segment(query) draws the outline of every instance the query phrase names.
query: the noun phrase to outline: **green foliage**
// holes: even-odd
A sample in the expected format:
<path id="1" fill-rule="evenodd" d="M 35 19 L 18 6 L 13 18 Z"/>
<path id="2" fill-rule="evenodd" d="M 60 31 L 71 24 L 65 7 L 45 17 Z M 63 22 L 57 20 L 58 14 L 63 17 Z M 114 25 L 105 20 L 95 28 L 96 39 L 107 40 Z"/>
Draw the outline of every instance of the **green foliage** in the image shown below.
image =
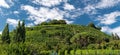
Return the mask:
<path id="1" fill-rule="evenodd" d="M 94 55 L 101 54 L 99 55 L 108 54 L 108 52 L 107 51 L 103 51 L 102 54 L 98 52 L 103 50 L 100 49 L 108 49 L 112 51 L 113 50 L 120 49 L 120 43 L 119 39 L 114 39 L 110 36 L 100 31 L 100 28 L 98 31 L 97 27 L 94 26 L 96 25 L 91 24 L 93 25 L 85 26 L 80 25 L 66 24 L 67 23 L 63 20 L 53 20 L 45 23 L 42 23 L 39 25 L 31 27 L 25 27 L 24 20 L 21 25 L 20 20 L 17 27 L 14 31 L 10 32 L 10 35 L 12 39 L 11 40 L 18 43 L 15 43 L 5 44 L 1 45 L 0 43 L 0 54 L 5 55 L 37 55 L 56 55 L 54 54 L 63 55 L 85 55 L 89 54 Z M 105 52 L 107 53 L 104 53 Z"/>
<path id="2" fill-rule="evenodd" d="M 96 25 L 95 27 L 94 23 L 91 22 L 87 25 L 90 27 L 96 28 Z"/>
<path id="3" fill-rule="evenodd" d="M 119 40 L 120 38 L 117 33 L 112 33 L 113 39 L 115 40 Z"/>
<path id="4" fill-rule="evenodd" d="M 58 24 L 56 25 L 61 24 L 67 24 L 65 20 L 52 20 L 48 22 L 42 22 L 42 23 L 37 25 L 37 26 L 42 25 L 54 25 Z"/>
<path id="5" fill-rule="evenodd" d="M 15 33 L 14 36 L 14 42 L 24 42 L 25 40 L 26 35 L 25 37 L 26 30 L 25 32 L 25 25 L 23 20 L 22 24 L 22 26 L 19 20 L 18 25 L 15 31 L 13 32 Z"/>
<path id="6" fill-rule="evenodd" d="M 66 24 L 65 20 L 52 20 L 48 23 L 53 24 Z"/>
<path id="7" fill-rule="evenodd" d="M 3 43 L 8 43 L 9 45 L 10 41 L 9 30 L 8 24 L 7 24 L 4 29 L 2 33 L 2 34 L 1 38 Z"/>
<path id="8" fill-rule="evenodd" d="M 0 50 L 1 50 L 0 53 L 0 54 L 5 55 L 36 55 L 40 54 L 41 51 L 39 49 L 37 45 L 37 48 L 35 44 L 34 46 L 26 43 L 22 43 L 16 44 L 18 43 L 14 44 L 16 43 L 12 44 L 14 43 L 7 45 L 8 44 L 0 45 L 0 47 L 1 49 Z"/>
<path id="9" fill-rule="evenodd" d="M 48 23 L 46 22 L 42 22 L 41 25 L 48 25 Z"/>
<path id="10" fill-rule="evenodd" d="M 62 24 L 67 24 L 65 20 L 59 20 L 59 23 Z"/>
<path id="11" fill-rule="evenodd" d="M 65 49 L 63 50 L 67 49 L 68 50 L 69 48 L 74 49 L 78 48 L 79 49 L 83 49 L 88 48 L 86 47 L 90 44 L 102 43 L 101 42 L 106 40 L 103 39 L 108 38 L 109 40 L 110 36 L 105 34 L 106 33 L 101 32 L 98 30 L 91 27 L 82 26 L 78 25 L 40 25 L 42 26 L 38 26 L 27 28 L 28 29 L 33 29 L 31 30 L 26 30 L 26 37 L 27 35 L 26 40 L 26 42 L 30 42 L 29 41 L 34 43 L 38 43 L 42 44 L 41 47 L 45 45 L 47 49 L 50 50 L 56 49 L 55 47 L 59 46 L 58 47 L 58 49 Z M 76 42 L 73 40 L 78 39 L 79 41 Z M 81 42 L 83 44 L 80 44 L 80 43 L 81 40 Z M 80 40 L 79 38 L 80 36 L 81 38 Z M 43 43 L 45 44 L 43 45 L 43 44 Z M 77 44 L 78 42 L 79 44 Z M 45 50 L 44 48 L 43 50 Z M 82 42 L 81 39 L 82 41 L 83 40 Z"/>
<path id="12" fill-rule="evenodd" d="M 88 25 L 88 27 L 90 27 L 94 28 L 98 30 L 101 30 L 101 27 L 97 27 L 93 24 L 95 23 L 90 22 Z"/>
<path id="13" fill-rule="evenodd" d="M 96 47 L 98 46 L 95 44 L 89 44 L 87 48 L 88 49 L 98 49 Z"/>
<path id="14" fill-rule="evenodd" d="M 25 21 L 23 19 L 21 27 L 21 37 L 23 42 L 25 42 L 26 33 L 25 26 Z"/>
<path id="15" fill-rule="evenodd" d="M 75 50 L 71 50 L 70 53 L 70 55 L 75 55 Z"/>
<path id="16" fill-rule="evenodd" d="M 75 55 L 119 55 L 120 50 L 110 50 L 106 49 L 108 50 L 104 50 L 100 49 L 102 50 L 76 50 Z"/>

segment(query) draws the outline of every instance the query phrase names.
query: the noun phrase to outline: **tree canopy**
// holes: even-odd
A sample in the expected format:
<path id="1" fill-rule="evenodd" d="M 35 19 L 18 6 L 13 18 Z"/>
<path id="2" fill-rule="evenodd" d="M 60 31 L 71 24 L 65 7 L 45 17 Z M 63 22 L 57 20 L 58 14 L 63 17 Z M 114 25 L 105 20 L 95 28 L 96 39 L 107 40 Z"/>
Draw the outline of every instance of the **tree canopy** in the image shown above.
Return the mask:
<path id="1" fill-rule="evenodd" d="M 2 33 L 2 37 L 1 38 L 3 43 L 10 43 L 10 39 L 9 32 L 9 25 L 7 23 Z"/>

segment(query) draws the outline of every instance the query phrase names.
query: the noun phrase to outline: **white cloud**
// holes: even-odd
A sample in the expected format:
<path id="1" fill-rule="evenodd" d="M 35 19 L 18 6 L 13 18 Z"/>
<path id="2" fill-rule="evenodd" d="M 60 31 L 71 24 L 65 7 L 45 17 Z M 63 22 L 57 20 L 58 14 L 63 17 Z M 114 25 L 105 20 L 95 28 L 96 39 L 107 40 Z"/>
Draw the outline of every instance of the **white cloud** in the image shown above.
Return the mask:
<path id="1" fill-rule="evenodd" d="M 6 22 L 14 27 L 16 27 L 18 23 L 19 20 L 15 20 L 15 19 L 8 18 Z"/>
<path id="2" fill-rule="evenodd" d="M 35 1 L 31 1 L 36 4 L 45 6 L 50 7 L 58 5 L 62 2 L 66 2 L 68 0 L 33 0 Z"/>
<path id="3" fill-rule="evenodd" d="M 25 25 L 28 27 L 34 26 L 34 24 L 33 23 L 29 23 Z"/>
<path id="4" fill-rule="evenodd" d="M 2 34 L 2 31 L 0 31 L 0 34 Z"/>
<path id="5" fill-rule="evenodd" d="M 1 7 L 10 8 L 10 7 L 6 2 L 5 0 L 0 0 L 0 5 Z"/>
<path id="6" fill-rule="evenodd" d="M 84 12 L 79 8 L 77 9 L 76 9 L 69 11 L 62 11 L 65 12 L 64 16 L 71 19 L 74 19 L 79 16 L 83 14 Z"/>
<path id="7" fill-rule="evenodd" d="M 107 26 L 103 26 L 101 30 L 102 32 L 111 33 L 111 31 L 112 29 Z"/>
<path id="8" fill-rule="evenodd" d="M 112 33 L 117 33 L 120 37 L 120 33 L 119 29 L 120 31 L 120 26 L 113 28 L 107 27 L 109 26 L 105 26 L 101 28 L 103 29 L 101 31 L 111 34 Z"/>
<path id="9" fill-rule="evenodd" d="M 106 8 L 112 7 L 118 4 L 119 2 L 120 4 L 120 0 L 101 0 L 97 5 L 96 3 L 96 8 L 101 8 L 99 9 Z"/>
<path id="10" fill-rule="evenodd" d="M 65 3 L 64 5 L 64 9 L 67 10 L 72 10 L 76 8 L 72 5 L 68 3 Z"/>
<path id="11" fill-rule="evenodd" d="M 16 1 L 18 0 L 4 0 L 10 5 L 8 6 L 13 6 L 14 5 L 14 1 L 18 2 Z"/>
<path id="12" fill-rule="evenodd" d="M 35 21 L 34 24 L 36 24 L 46 21 L 50 19 L 50 20 L 55 19 L 59 20 L 62 19 L 63 19 L 63 13 L 65 13 L 61 11 L 57 8 L 50 9 L 48 8 L 43 7 L 38 9 L 35 9 L 34 7 L 27 5 L 26 6 L 22 6 L 22 9 L 27 10 L 30 15 L 29 18 L 29 20 L 34 20 Z"/>
<path id="13" fill-rule="evenodd" d="M 103 9 L 113 7 L 120 3 L 120 0 L 100 0 L 99 2 L 91 4 L 88 4 L 85 8 L 84 6 L 84 10 L 83 8 L 84 13 L 90 14 L 88 15 L 94 14 L 98 14 L 97 10 L 98 11 L 97 9 Z"/>
<path id="14" fill-rule="evenodd" d="M 80 9 L 75 9 L 71 11 L 65 11 L 58 9 L 60 8 L 55 7 L 50 9 L 50 8 L 43 7 L 37 8 L 34 7 L 29 5 L 25 5 L 20 7 L 22 8 L 20 9 L 28 11 L 29 16 L 30 15 L 28 20 L 33 20 L 34 22 L 34 24 L 38 24 L 45 21 L 50 20 L 56 19 L 59 20 L 64 19 L 65 21 L 65 17 L 70 18 L 78 17 L 81 13 L 80 14 Z M 73 22 L 71 21 L 67 22 L 69 23 Z"/>
<path id="15" fill-rule="evenodd" d="M 118 21 L 117 20 L 116 18 L 119 16 L 120 16 L 120 12 L 118 11 L 116 11 L 109 14 L 106 14 L 102 16 L 99 16 L 98 19 L 99 20 L 101 24 L 110 25 Z"/>
<path id="16" fill-rule="evenodd" d="M 19 14 L 19 11 L 13 11 L 14 14 Z"/>
<path id="17" fill-rule="evenodd" d="M 90 15 L 92 14 L 96 14 L 97 13 L 96 8 L 92 5 L 87 5 L 84 9 L 84 13 L 86 13 Z"/>
<path id="18" fill-rule="evenodd" d="M 70 24 L 74 22 L 72 21 L 70 21 L 65 19 L 65 21 L 68 23 L 66 24 Z"/>
<path id="19" fill-rule="evenodd" d="M 36 0 L 32 1 L 32 2 L 38 5 L 43 5 L 40 7 L 36 7 L 28 5 L 24 5 L 20 7 L 22 8 L 20 9 L 25 10 L 29 13 L 26 14 L 29 14 L 28 20 L 30 20 L 34 21 L 34 24 L 38 24 L 42 22 L 55 19 L 60 20 L 60 19 L 67 20 L 69 24 L 70 23 L 74 22 L 73 21 L 69 21 L 69 20 L 70 19 L 72 19 L 79 16 L 83 13 L 83 10 L 82 12 L 80 8 L 76 8 L 71 4 L 68 3 L 68 0 Z M 59 4 L 63 3 L 63 6 L 57 7 L 57 5 L 61 5 Z M 65 9 L 63 10 L 59 8 L 61 8 Z M 68 20 L 67 18 L 69 18 Z"/>
<path id="20" fill-rule="evenodd" d="M 111 30 L 111 32 L 116 33 L 120 36 L 120 32 L 119 29 L 120 31 L 120 26 L 117 27 Z"/>

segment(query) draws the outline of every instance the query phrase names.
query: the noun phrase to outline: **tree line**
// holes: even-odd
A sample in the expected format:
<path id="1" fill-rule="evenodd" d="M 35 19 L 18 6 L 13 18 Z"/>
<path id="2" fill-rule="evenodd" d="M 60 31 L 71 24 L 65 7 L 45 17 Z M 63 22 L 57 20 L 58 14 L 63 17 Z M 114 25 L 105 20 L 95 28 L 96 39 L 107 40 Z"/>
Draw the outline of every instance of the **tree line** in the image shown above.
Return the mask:
<path id="1" fill-rule="evenodd" d="M 3 44 L 4 43 L 10 44 L 11 43 L 11 39 L 12 40 L 16 43 L 23 42 L 24 44 L 25 40 L 25 36 L 26 38 L 25 32 L 26 34 L 25 27 L 25 23 L 26 22 L 22 21 L 22 24 L 19 20 L 18 25 L 14 31 L 14 35 L 13 38 L 14 39 L 10 38 L 9 31 L 9 24 L 7 23 L 2 33 L 1 39 Z"/>

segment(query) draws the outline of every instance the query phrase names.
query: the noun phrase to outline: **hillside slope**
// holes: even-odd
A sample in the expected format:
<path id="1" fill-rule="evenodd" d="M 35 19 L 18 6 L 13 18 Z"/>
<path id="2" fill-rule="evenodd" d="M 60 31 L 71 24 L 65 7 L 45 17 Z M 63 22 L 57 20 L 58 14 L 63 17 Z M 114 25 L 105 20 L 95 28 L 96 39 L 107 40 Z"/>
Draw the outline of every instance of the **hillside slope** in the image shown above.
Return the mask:
<path id="1" fill-rule="evenodd" d="M 60 22 L 56 21 L 48 22 L 47 23 L 45 22 L 41 24 L 31 27 L 25 27 L 26 32 L 25 41 L 26 42 L 16 42 L 14 41 L 14 37 L 16 37 L 16 30 L 12 30 L 14 31 L 10 32 L 10 36 L 11 42 L 10 44 L 3 44 L 1 41 L 0 50 L 0 54 L 3 55 L 19 55 L 17 54 L 24 55 L 51 55 L 55 53 L 57 53 L 59 55 L 63 55 L 70 54 L 75 55 L 75 53 L 79 55 L 82 53 L 84 55 L 89 52 L 90 53 L 96 53 L 96 50 L 102 51 L 103 50 L 109 50 L 107 49 L 111 50 L 116 49 L 116 50 L 120 49 L 120 40 L 117 35 L 115 36 L 111 36 L 104 33 L 99 30 L 101 29 L 97 27 L 92 23 L 89 24 L 91 25 L 85 26 L 81 25 L 67 24 L 63 21 L 60 20 Z M 20 32 L 22 36 L 23 33 Z M 109 52 L 107 53 L 112 53 L 110 52 Z"/>
<path id="2" fill-rule="evenodd" d="M 26 42 L 37 43 L 38 43 L 42 46 L 40 47 L 43 48 L 45 46 L 49 47 L 45 49 L 49 50 L 54 49 L 56 46 L 59 50 L 60 49 L 64 47 L 64 49 L 69 48 L 73 48 L 71 49 L 76 48 L 78 48 L 76 47 L 83 49 L 91 44 L 99 44 L 103 41 L 106 41 L 106 38 L 108 41 L 111 37 L 108 35 L 102 32 L 101 31 L 91 27 L 79 25 L 64 24 L 60 25 L 59 24 L 57 25 L 41 25 L 32 27 L 26 28 L 26 37 L 27 35 L 26 40 Z M 67 46 L 69 45 L 70 47 Z"/>

